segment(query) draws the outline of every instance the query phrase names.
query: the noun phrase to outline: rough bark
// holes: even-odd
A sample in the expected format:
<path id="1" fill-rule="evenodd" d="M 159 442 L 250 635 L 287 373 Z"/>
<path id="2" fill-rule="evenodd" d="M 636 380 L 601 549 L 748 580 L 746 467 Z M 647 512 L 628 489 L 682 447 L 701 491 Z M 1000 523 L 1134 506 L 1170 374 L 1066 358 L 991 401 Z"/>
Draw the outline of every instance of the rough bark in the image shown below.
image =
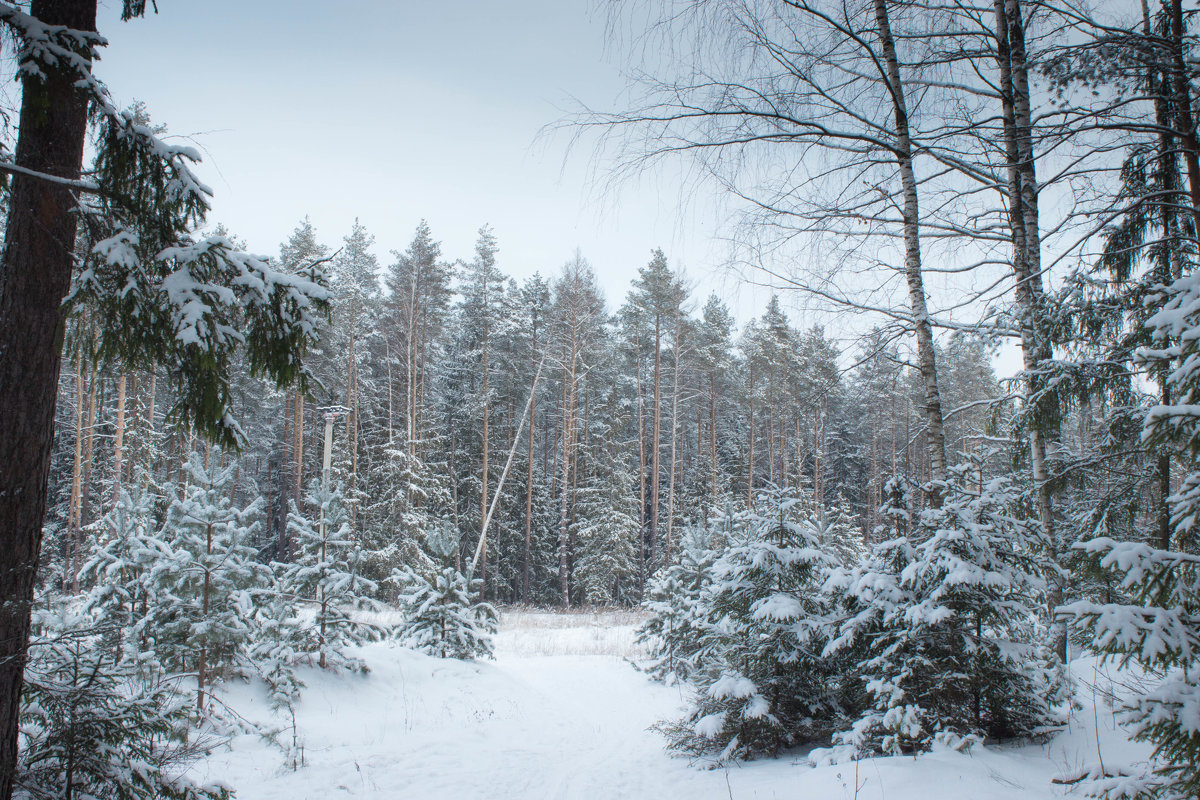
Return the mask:
<path id="1" fill-rule="evenodd" d="M 1171 67 L 1170 71 L 1172 96 L 1177 118 L 1175 129 L 1179 132 L 1188 177 L 1191 208 L 1196 233 L 1200 237 L 1200 144 L 1197 140 L 1194 117 L 1191 106 L 1191 87 L 1189 78 L 1190 72 L 1184 46 L 1185 28 L 1181 0 L 1170 0 L 1168 10 L 1170 27 Z"/>
<path id="2" fill-rule="evenodd" d="M 996 20 L 997 58 L 1000 75 L 1002 111 L 1006 158 L 1008 162 L 1008 211 L 1011 230 L 1014 292 L 1019 319 L 1023 365 L 1026 373 L 1026 401 L 1036 404 L 1029 427 L 1031 473 L 1036 487 L 1039 518 L 1043 532 L 1057 564 L 1063 548 L 1059 541 L 1055 521 L 1047 443 L 1057 437 L 1057 422 L 1053 410 L 1045 407 L 1047 400 L 1039 394 L 1044 384 L 1041 374 L 1043 363 L 1051 358 L 1050 342 L 1040 329 L 1040 317 L 1044 294 L 1041 275 L 1038 194 L 1032 136 L 1031 105 L 1023 23 L 1020 0 L 997 0 L 994 4 Z M 1064 589 L 1062 576 L 1052 577 L 1048 600 L 1050 614 L 1062 602 Z M 1055 622 L 1055 644 L 1059 657 L 1065 660 L 1067 645 L 1065 624 Z"/>
<path id="3" fill-rule="evenodd" d="M 3 255 L 0 259 L 0 409 L 0 527 L 5 545 L 0 549 L 0 735 L 0 800 L 11 798 L 17 753 L 19 704 L 30 629 L 30 614 L 47 499 L 47 486 L 64 327 L 61 303 L 70 286 L 76 229 L 75 198 L 66 186 L 21 175 L 13 176 Z M 76 75 L 44 67 L 45 80 L 25 77 L 15 158 L 20 167 L 72 180 L 79 179 L 87 124 L 87 99 L 76 87 Z M 96 0 L 34 0 L 30 12 L 45 24 L 95 31 Z"/>

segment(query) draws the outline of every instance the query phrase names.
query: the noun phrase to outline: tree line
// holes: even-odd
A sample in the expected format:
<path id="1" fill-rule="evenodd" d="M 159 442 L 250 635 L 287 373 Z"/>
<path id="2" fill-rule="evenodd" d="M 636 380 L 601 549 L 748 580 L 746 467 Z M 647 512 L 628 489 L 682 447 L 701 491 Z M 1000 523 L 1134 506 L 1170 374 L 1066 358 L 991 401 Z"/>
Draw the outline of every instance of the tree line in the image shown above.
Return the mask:
<path id="1" fill-rule="evenodd" d="M 234 500 L 264 499 L 264 522 L 254 543 L 263 561 L 288 561 L 298 547 L 286 523 L 289 503 L 305 511 L 307 484 L 321 474 L 327 412 L 336 409 L 331 446 L 332 478 L 345 486 L 349 529 L 366 554 L 365 575 L 380 581 L 420 553 L 424 534 L 441 523 L 460 531 L 460 568 L 476 561 L 484 597 L 495 602 L 562 605 L 637 603 L 651 575 L 678 555 L 680 530 L 731 504 L 747 506 L 763 486 L 810 487 L 818 504 L 848 521 L 856 539 L 869 542 L 889 475 L 924 481 L 932 473 L 919 441 L 920 389 L 898 346 L 878 334 L 847 354 L 818 326 L 795 328 L 777 296 L 739 331 L 729 308 L 714 294 L 701 303 L 661 251 L 652 251 L 619 308 L 609 308 L 586 259 L 577 254 L 554 272 L 518 281 L 503 275 L 498 237 L 485 225 L 470 260 L 448 260 L 424 221 L 407 248 L 381 269 L 373 252 L 373 237 L 358 223 L 336 246 L 324 243 L 306 219 L 280 247 L 279 269 L 326 261 L 333 311 L 318 328 L 308 362 L 310 392 L 284 391 L 242 376 L 232 387 L 234 414 L 246 443 L 239 454 L 205 445 L 169 419 L 175 396 L 158 370 L 115 369 L 89 357 L 89 319 L 79 318 L 70 331 L 69 365 L 61 378 L 48 536 L 41 575 L 67 592 L 78 591 L 80 567 L 103 530 L 96 524 L 131 485 L 169 487 L 186 478 L 182 466 L 197 447 L 217 463 L 237 460 Z M 955 451 L 975 452 L 1010 418 L 984 342 L 960 336 L 940 346 L 948 400 L 958 410 L 946 424 Z"/>

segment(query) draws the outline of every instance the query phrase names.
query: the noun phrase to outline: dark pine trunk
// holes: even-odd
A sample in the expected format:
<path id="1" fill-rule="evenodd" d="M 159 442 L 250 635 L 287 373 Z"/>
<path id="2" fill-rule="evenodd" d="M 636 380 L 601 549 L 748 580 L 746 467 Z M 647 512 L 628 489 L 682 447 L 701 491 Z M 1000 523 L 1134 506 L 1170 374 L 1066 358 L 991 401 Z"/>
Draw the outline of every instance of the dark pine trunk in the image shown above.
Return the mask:
<path id="1" fill-rule="evenodd" d="M 0 634 L 0 800 L 11 798 L 16 759 L 20 698 L 30 625 L 30 613 L 47 496 L 47 481 L 64 322 L 60 306 L 70 284 L 76 228 L 75 199 L 67 186 L 18 175 L 14 177 L 0 271 L 0 475 Z M 19 166 L 68 179 L 79 179 L 86 128 L 86 97 L 74 87 L 75 76 L 48 71 L 46 81 L 25 79 L 15 160 Z M 30 13 L 47 24 L 95 31 L 96 0 L 34 0 Z"/>

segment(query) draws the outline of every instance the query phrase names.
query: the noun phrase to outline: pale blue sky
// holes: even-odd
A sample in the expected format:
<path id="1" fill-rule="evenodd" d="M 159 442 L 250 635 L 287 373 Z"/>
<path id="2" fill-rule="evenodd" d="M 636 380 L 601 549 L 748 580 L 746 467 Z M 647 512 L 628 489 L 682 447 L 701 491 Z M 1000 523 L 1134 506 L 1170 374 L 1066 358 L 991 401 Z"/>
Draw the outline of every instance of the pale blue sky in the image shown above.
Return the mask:
<path id="1" fill-rule="evenodd" d="M 552 276 L 578 246 L 594 267 L 614 311 L 655 246 L 663 248 L 673 266 L 687 270 L 697 311 L 713 290 L 729 303 L 742 323 L 762 312 L 770 293 L 722 269 L 729 250 L 719 237 L 724 221 L 710 184 L 681 189 L 679 174 L 669 168 L 614 188 L 593 170 L 590 145 L 566 155 L 567 135 L 538 138 L 539 131 L 563 118 L 577 100 L 601 111 L 623 107 L 622 47 L 606 37 L 605 0 L 348 0 L 158 0 L 160 14 L 120 24 L 118 0 L 101 0 L 100 30 L 111 41 L 97 70 L 121 105 L 143 100 L 155 121 L 190 140 L 206 154 L 199 171 L 215 192 L 211 223 L 222 222 L 258 253 L 273 254 L 307 214 L 325 243 L 336 248 L 357 216 L 374 236 L 381 267 L 406 247 L 419 220 L 426 217 L 447 258 L 470 259 L 479 226 L 492 224 L 500 244 L 499 267 L 520 280 L 537 271 Z M 845 350 L 873 319 L 832 319 L 825 314 L 792 312 L 793 323 L 804 327 L 821 320 Z M 785 292 L 785 306 L 803 298 Z"/>
<path id="2" fill-rule="evenodd" d="M 430 1 L 347 0 L 337 3 L 296 0 L 159 0 L 160 14 L 120 24 L 116 0 L 102 0 L 100 28 L 111 44 L 97 70 L 122 105 L 138 99 L 174 134 L 186 135 L 206 153 L 200 172 L 216 192 L 211 222 L 223 222 L 259 253 L 272 254 L 307 213 L 324 240 L 335 247 L 357 216 L 375 236 L 381 265 L 391 261 L 390 250 L 405 248 L 420 218 L 427 218 L 447 257 L 471 258 L 477 228 L 490 222 L 500 240 L 500 267 L 516 277 L 553 272 L 579 247 L 598 272 L 611 305 L 618 305 L 638 267 L 661 245 L 674 265 L 686 267 L 701 298 L 714 288 L 736 301 L 737 284 L 719 274 L 725 246 L 711 240 L 718 214 L 702 196 L 680 211 L 679 181 L 662 174 L 599 199 L 603 187 L 588 179 L 591 149 L 582 147 L 564 162 L 566 136 L 537 141 L 539 129 L 560 119 L 575 97 L 597 108 L 613 108 L 625 84 L 615 52 L 605 41 L 605 19 L 590 0 Z M 759 304 L 742 294 L 746 312 Z"/>

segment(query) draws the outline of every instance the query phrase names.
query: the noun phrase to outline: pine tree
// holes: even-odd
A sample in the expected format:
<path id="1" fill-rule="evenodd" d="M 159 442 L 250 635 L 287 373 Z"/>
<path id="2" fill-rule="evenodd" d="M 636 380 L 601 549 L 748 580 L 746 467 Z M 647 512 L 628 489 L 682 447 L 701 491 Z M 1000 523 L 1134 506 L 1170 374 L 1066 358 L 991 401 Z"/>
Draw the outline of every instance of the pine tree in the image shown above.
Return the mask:
<path id="1" fill-rule="evenodd" d="M 333 487 L 324 487 L 314 480 L 305 499 L 311 515 L 302 514 L 293 503 L 288 518 L 288 526 L 297 549 L 295 561 L 287 568 L 282 581 L 287 592 L 316 611 L 311 622 L 301 635 L 300 646 L 305 653 L 316 653 L 318 666 L 326 668 L 346 667 L 363 671 L 366 664 L 346 654 L 345 648 L 373 639 L 377 632 L 374 627 L 356 618 L 354 612 L 358 610 L 373 610 L 378 606 L 369 596 L 378 590 L 376 584 L 361 574 L 364 558 L 363 549 L 353 541 L 340 483 Z"/>
<path id="2" fill-rule="evenodd" d="M 169 557 L 156 562 L 151 574 L 159 602 L 148 609 L 142 633 L 152 641 L 156 655 L 168 671 L 195 673 L 197 681 L 197 709 L 204 714 L 212 687 L 230 669 L 244 664 L 254 631 L 252 626 L 255 591 L 270 584 L 269 569 L 254 560 L 255 552 L 247 543 L 255 534 L 262 502 L 261 497 L 242 509 L 234 506 L 229 496 L 236 465 L 219 468 L 205 467 L 204 458 L 194 452 L 184 467 L 189 483 L 173 495 L 161 538 L 170 546 Z"/>
<path id="3" fill-rule="evenodd" d="M 731 351 L 734 320 L 728 308 L 716 295 L 712 295 L 705 304 L 699 329 L 699 340 L 697 348 L 700 369 L 704 374 L 704 398 L 707 402 L 708 435 L 709 487 L 711 497 L 708 507 L 710 513 L 716 510 L 718 497 L 727 489 L 728 476 L 724 474 L 719 456 L 718 442 L 722 407 L 732 379 L 730 372 L 733 360 Z"/>
<path id="4" fill-rule="evenodd" d="M 435 566 L 424 571 L 408 567 L 397 572 L 392 579 L 400 588 L 399 603 L 406 617 L 400 639 L 413 647 L 438 657 L 470 660 L 492 657 L 492 641 L 497 625 L 497 615 L 492 605 L 471 599 L 479 591 L 479 582 L 470 580 L 455 567 L 460 538 L 451 526 L 443 522 L 432 529 L 426 536 L 426 546 Z"/>
<path id="5" fill-rule="evenodd" d="M 303 750 L 295 712 L 304 685 L 295 668 L 307 654 L 304 645 L 310 643 L 311 638 L 304 635 L 310 630 L 302 621 L 300 605 L 290 590 L 287 579 L 291 566 L 277 563 L 273 565 L 271 585 L 257 592 L 252 624 L 254 633 L 248 649 L 247 662 L 267 688 L 268 703 L 273 713 L 287 719 L 282 729 L 262 732 L 282 748 L 289 765 L 295 770 L 301 765 Z"/>
<path id="6" fill-rule="evenodd" d="M 148 680 L 142 672 L 104 643 L 106 626 L 89 628 L 87 618 L 72 618 L 60 609 L 37 619 L 22 701 L 21 752 L 17 775 L 17 796 L 34 800 L 42 798 L 112 798 L 116 800 L 220 800 L 232 797 L 228 788 L 196 784 L 183 774 L 189 762 L 202 755 L 202 741 L 188 740 L 189 710 L 173 682 L 160 676 Z"/>
<path id="7" fill-rule="evenodd" d="M 152 676 L 162 671 L 153 649 L 147 645 L 156 634 L 146 618 L 163 600 L 155 577 L 156 571 L 174 555 L 171 545 L 163 536 L 156 518 L 156 509 L 162 499 L 147 488 L 135 485 L 124 488 L 110 512 L 93 526 L 98 545 L 80 572 L 80 581 L 87 589 L 81 605 L 82 610 L 94 618 L 105 633 L 114 651 L 122 653 L 122 661 L 141 664 L 143 672 Z"/>
<path id="8" fill-rule="evenodd" d="M 60 377 L 64 307 L 93 314 L 98 326 L 91 349 L 101 360 L 142 367 L 169 365 L 177 418 L 224 445 L 235 446 L 246 440 L 231 413 L 230 371 L 239 353 L 245 354 L 252 371 L 281 386 L 308 383 L 302 360 L 328 302 L 320 268 L 287 273 L 258 258 L 237 251 L 224 236 L 195 236 L 210 206 L 210 192 L 191 169 L 200 156 L 194 148 L 162 141 L 131 112 L 119 110 L 91 68 L 106 40 L 96 32 L 97 0 L 37 0 L 26 7 L 5 6 L 0 15 L 16 46 L 22 110 L 12 161 L 20 172 L 7 192 L 5 245 L 0 260 L 0 404 L 8 412 L 0 422 L 0 519 L 9 536 L 0 581 L 6 601 L 0 609 L 0 695 L 0 798 L 10 798 L 16 759 L 20 691 L 46 507 L 56 394 Z M 80 180 L 89 128 L 94 131 L 95 161 L 86 181 Z M 127 0 L 120 5 L 123 20 L 144 15 L 146 2 Z M 79 229 L 87 230 L 86 246 L 77 250 Z"/>
<path id="9" fill-rule="evenodd" d="M 376 257 L 370 252 L 375 240 L 356 219 L 350 233 L 344 238 L 342 247 L 332 266 L 332 287 L 334 294 L 330 349 L 342 362 L 336 372 L 336 384 L 331 374 L 330 383 L 343 388 L 334 401 L 347 409 L 343 464 L 339 465 L 347 478 L 347 502 L 353 527 L 357 527 L 357 510 L 364 498 L 359 483 L 360 462 L 364 417 L 376 377 L 374 364 L 369 357 L 378 331 L 380 297 Z"/>
<path id="10" fill-rule="evenodd" d="M 417 447 L 427 437 L 426 418 L 435 346 L 445 324 L 450 301 L 451 268 L 441 262 L 441 244 L 433 240 L 429 225 L 423 219 L 417 228 L 412 241 L 404 253 L 394 253 L 396 260 L 385 275 L 385 283 L 389 292 L 387 328 L 389 357 L 394 365 L 392 380 L 398 385 L 397 396 L 400 400 L 396 423 L 389 418 L 389 426 L 397 426 L 410 455 L 429 457 Z"/>
<path id="11" fill-rule="evenodd" d="M 679 313 L 687 293 L 682 283 L 669 268 L 665 255 L 661 249 L 655 249 L 647 267 L 641 268 L 628 302 L 632 312 L 641 317 L 649 338 L 653 343 L 649 412 L 651 432 L 647 446 L 648 454 L 646 467 L 649 471 L 649 504 L 648 555 L 652 563 L 660 563 L 665 559 L 668 543 L 659 541 L 663 430 L 663 401 L 662 394 L 664 379 L 662 359 L 668 333 L 678 333 Z"/>

